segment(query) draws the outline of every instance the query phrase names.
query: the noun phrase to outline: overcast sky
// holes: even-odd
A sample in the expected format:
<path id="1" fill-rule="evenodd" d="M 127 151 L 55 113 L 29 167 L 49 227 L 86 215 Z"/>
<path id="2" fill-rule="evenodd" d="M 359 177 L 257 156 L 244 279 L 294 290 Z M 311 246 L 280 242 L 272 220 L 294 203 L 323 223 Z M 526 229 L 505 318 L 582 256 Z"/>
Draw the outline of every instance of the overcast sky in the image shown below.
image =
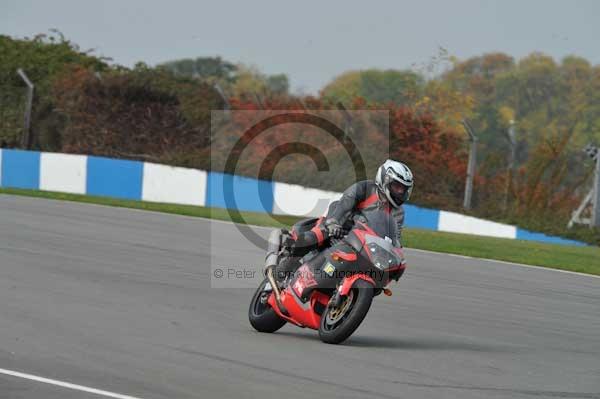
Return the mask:
<path id="1" fill-rule="evenodd" d="M 481 0 L 347 1 L 229 1 L 125 0 L 0 0 L 0 33 L 23 37 L 57 28 L 84 49 L 97 48 L 97 54 L 112 57 L 116 63 L 131 66 L 138 61 L 154 64 L 177 58 L 220 55 L 227 60 L 254 64 L 266 73 L 287 73 L 294 89 L 314 93 L 335 76 L 346 70 L 374 67 L 403 69 L 425 64 L 443 46 L 450 54 L 463 58 L 499 50 L 519 58 L 535 50 L 545 52 L 559 59 L 570 54 L 583 56 L 595 64 L 600 64 L 600 0 L 512 0 L 490 1 Z"/>

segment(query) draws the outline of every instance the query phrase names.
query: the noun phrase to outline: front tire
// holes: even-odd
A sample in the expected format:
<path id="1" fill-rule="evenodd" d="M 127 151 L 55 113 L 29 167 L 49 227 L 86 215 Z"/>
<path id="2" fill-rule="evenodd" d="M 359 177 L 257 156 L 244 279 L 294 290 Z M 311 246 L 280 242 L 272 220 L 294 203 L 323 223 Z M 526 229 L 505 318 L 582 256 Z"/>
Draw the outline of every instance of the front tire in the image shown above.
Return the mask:
<path id="1" fill-rule="evenodd" d="M 259 332 L 272 333 L 278 330 L 286 324 L 286 321 L 280 318 L 273 309 L 264 299 L 264 292 L 264 288 L 269 280 L 265 278 L 254 294 L 250 303 L 248 314 L 248 317 L 251 325 Z"/>
<path id="2" fill-rule="evenodd" d="M 371 284 L 359 278 L 353 285 L 351 289 L 340 306 L 333 308 L 330 303 L 322 315 L 319 330 L 319 337 L 323 342 L 331 344 L 339 344 L 348 338 L 359 326 L 364 319 L 370 308 L 374 294 L 373 287 Z"/>

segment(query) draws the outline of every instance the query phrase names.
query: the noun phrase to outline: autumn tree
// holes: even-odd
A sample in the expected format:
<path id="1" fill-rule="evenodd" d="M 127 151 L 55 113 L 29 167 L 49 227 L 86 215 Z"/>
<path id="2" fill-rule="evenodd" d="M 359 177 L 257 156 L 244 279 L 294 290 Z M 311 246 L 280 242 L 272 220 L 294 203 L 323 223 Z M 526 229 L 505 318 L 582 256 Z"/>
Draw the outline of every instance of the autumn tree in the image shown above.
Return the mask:
<path id="1" fill-rule="evenodd" d="M 93 56 L 91 51 L 83 51 L 75 44 L 68 40 L 59 31 L 53 31 L 49 34 L 39 34 L 32 38 L 13 38 L 0 34 L 0 142 L 16 145 L 22 133 L 22 121 L 24 106 L 24 84 L 16 72 L 19 67 L 24 71 L 35 86 L 35 93 L 32 117 L 32 127 L 38 139 L 38 145 L 52 148 L 56 143 L 62 124 L 53 112 L 53 99 L 48 95 L 53 79 L 69 67 L 75 65 L 95 71 L 103 71 L 108 68 L 107 59 Z"/>
<path id="2" fill-rule="evenodd" d="M 220 57 L 198 57 L 196 58 L 188 58 L 165 62 L 158 65 L 158 68 L 163 68 L 170 71 L 180 77 L 195 78 L 200 79 L 212 84 L 217 83 L 227 85 L 233 83 L 235 79 L 236 65 L 230 62 L 224 60 Z"/>
<path id="3" fill-rule="evenodd" d="M 424 83 L 424 79 L 418 74 L 412 71 L 368 69 L 363 71 L 352 71 L 344 73 L 336 78 L 322 89 L 321 94 L 324 99 L 335 102 L 340 101 L 344 103 L 349 103 L 356 97 L 362 97 L 369 103 L 385 104 L 390 103 L 398 105 L 407 105 L 415 102 L 422 92 Z"/>
<path id="4" fill-rule="evenodd" d="M 287 95 L 289 91 L 289 80 L 286 74 L 277 74 L 269 75 L 262 72 L 255 65 L 235 64 L 224 60 L 220 57 L 199 57 L 194 59 L 190 58 L 175 60 L 159 64 L 156 68 L 168 71 L 179 77 L 196 79 L 212 85 L 219 84 L 228 95 L 237 97 L 244 96 L 256 98 L 256 96 Z"/>

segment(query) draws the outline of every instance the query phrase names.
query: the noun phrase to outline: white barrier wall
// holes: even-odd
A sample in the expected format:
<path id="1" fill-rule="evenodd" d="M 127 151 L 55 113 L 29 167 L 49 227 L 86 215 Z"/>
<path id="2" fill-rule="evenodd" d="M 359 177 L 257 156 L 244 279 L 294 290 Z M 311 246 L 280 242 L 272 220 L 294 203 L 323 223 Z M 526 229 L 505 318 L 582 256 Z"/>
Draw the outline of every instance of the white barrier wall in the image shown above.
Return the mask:
<path id="1" fill-rule="evenodd" d="M 300 216 L 308 216 L 317 217 L 325 214 L 331 202 L 340 198 L 341 193 L 326 191 L 290 184 L 275 182 L 274 187 L 274 198 L 273 213 L 278 214 L 284 214 Z"/>
<path id="2" fill-rule="evenodd" d="M 224 186 L 231 184 L 238 209 L 250 211 L 303 216 L 323 216 L 332 201 L 339 199 L 341 193 L 307 188 L 297 185 L 261 180 L 240 176 L 142 162 L 81 155 L 46 153 L 2 148 L 0 152 L 0 187 L 53 191 L 157 202 L 225 208 L 233 204 L 224 195 Z M 406 204 L 405 227 L 469 234 L 572 245 L 587 245 L 582 242 L 525 230 L 517 227 L 464 215 Z"/>
<path id="3" fill-rule="evenodd" d="M 485 220 L 452 212 L 440 211 L 438 230 L 441 231 L 470 234 L 475 234 L 485 236 L 508 238 L 515 239 L 517 234 L 517 227 Z"/>
<path id="4" fill-rule="evenodd" d="M 81 194 L 86 194 L 86 189 L 87 156 L 81 155 L 50 153 L 41 153 L 40 158 L 40 188 L 41 190 Z"/>
<path id="5" fill-rule="evenodd" d="M 204 206 L 206 193 L 207 181 L 207 174 L 205 171 L 148 163 L 144 163 L 142 193 L 142 201 L 160 202 L 190 205 Z"/>

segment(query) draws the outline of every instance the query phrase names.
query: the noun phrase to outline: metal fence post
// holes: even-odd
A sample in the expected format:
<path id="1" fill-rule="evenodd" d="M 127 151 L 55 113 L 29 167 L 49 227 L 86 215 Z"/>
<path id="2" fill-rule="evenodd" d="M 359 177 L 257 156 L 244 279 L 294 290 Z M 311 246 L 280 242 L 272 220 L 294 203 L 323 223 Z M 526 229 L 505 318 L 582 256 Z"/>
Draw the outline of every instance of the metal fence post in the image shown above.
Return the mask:
<path id="1" fill-rule="evenodd" d="M 472 200 L 473 181 L 475 173 L 476 167 L 477 138 L 475 135 L 471 126 L 465 119 L 462 122 L 465 129 L 469 135 L 470 147 L 468 164 L 466 181 L 465 186 L 464 201 L 463 205 L 464 209 L 470 209 Z"/>
<path id="2" fill-rule="evenodd" d="M 513 174 L 515 165 L 516 151 L 516 135 L 515 122 L 514 120 L 510 120 L 509 128 L 507 133 L 507 137 L 510 146 L 509 161 L 507 177 L 507 180 L 505 188 L 505 193 L 503 207 L 504 211 L 507 211 L 508 207 L 508 199 L 513 178 Z"/>
<path id="3" fill-rule="evenodd" d="M 229 111 L 231 108 L 230 104 L 224 92 L 221 87 L 218 83 L 215 83 L 213 87 L 219 95 L 222 101 L 223 101 L 224 107 L 223 106 L 224 111 Z"/>
<path id="4" fill-rule="evenodd" d="M 582 202 L 579 206 L 573 213 L 571 218 L 567 226 L 570 228 L 575 224 L 581 224 L 588 225 L 591 227 L 600 227 L 600 148 L 589 143 L 583 150 L 588 156 L 594 160 L 595 164 L 595 168 L 592 188 L 584 198 Z M 583 213 L 591 206 L 591 214 L 589 218 L 583 217 Z"/>
<path id="5" fill-rule="evenodd" d="M 31 114 L 33 98 L 34 86 L 20 67 L 17 71 L 17 74 L 20 76 L 27 86 L 27 95 L 24 118 L 24 130 L 21 141 L 22 146 L 26 149 L 31 149 L 32 144 L 31 123 Z"/>
<path id="6" fill-rule="evenodd" d="M 594 186 L 592 204 L 592 208 L 591 227 L 600 227 L 600 153 L 597 153 L 595 161 L 596 161 L 595 169 L 594 182 Z"/>

